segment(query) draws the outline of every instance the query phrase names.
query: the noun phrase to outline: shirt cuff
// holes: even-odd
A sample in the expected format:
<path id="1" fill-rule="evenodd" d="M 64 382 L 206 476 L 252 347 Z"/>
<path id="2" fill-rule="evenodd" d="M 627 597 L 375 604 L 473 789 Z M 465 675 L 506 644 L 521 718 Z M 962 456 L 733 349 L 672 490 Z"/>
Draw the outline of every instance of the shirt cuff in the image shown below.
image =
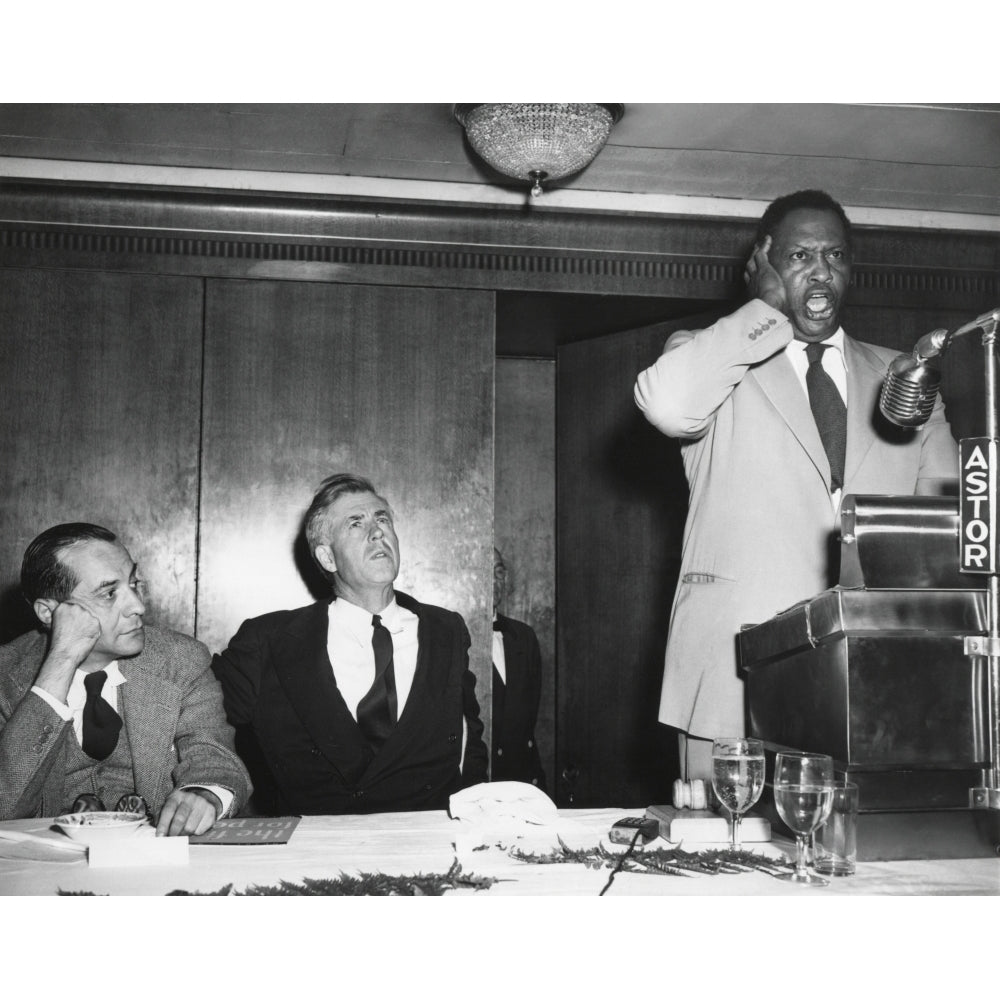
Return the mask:
<path id="1" fill-rule="evenodd" d="M 33 686 L 30 690 L 39 696 L 43 700 L 65 721 L 72 721 L 73 717 L 73 711 L 66 704 L 61 702 L 48 692 L 37 686 Z"/>
<path id="2" fill-rule="evenodd" d="M 205 784 L 190 784 L 188 785 L 180 786 L 180 790 L 201 789 L 211 792 L 221 801 L 222 809 L 217 819 L 226 816 L 235 797 L 233 792 L 220 786 Z"/>

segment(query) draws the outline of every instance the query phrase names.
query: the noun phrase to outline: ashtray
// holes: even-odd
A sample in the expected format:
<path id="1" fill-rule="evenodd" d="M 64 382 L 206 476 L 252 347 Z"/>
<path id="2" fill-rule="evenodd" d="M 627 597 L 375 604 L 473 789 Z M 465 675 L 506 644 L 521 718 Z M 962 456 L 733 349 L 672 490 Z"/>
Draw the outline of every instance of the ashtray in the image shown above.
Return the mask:
<path id="1" fill-rule="evenodd" d="M 92 811 L 65 814 L 57 817 L 53 820 L 54 825 L 71 839 L 85 843 L 92 843 L 134 834 L 137 829 L 147 823 L 146 814 L 135 812 Z"/>

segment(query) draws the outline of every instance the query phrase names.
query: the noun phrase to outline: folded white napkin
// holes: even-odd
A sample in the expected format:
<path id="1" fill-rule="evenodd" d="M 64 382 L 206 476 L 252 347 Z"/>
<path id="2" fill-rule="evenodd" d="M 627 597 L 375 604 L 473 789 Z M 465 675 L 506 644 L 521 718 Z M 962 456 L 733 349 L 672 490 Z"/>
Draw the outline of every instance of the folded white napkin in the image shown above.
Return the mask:
<path id="1" fill-rule="evenodd" d="M 456 823 L 455 845 L 458 852 L 484 846 L 504 848 L 516 846 L 525 851 L 544 853 L 558 848 L 560 840 L 574 848 L 589 846 L 593 836 L 577 822 L 560 817 L 555 803 L 543 792 L 532 784 L 514 781 L 499 781 L 474 785 L 452 795 L 449 800 L 449 814 Z"/>
<path id="2" fill-rule="evenodd" d="M 558 811 L 554 802 L 535 785 L 516 781 L 497 781 L 477 784 L 453 794 L 449 800 L 449 813 L 453 819 L 468 820 L 478 822 L 504 820 L 513 820 L 541 825 L 554 823 L 558 817 Z"/>

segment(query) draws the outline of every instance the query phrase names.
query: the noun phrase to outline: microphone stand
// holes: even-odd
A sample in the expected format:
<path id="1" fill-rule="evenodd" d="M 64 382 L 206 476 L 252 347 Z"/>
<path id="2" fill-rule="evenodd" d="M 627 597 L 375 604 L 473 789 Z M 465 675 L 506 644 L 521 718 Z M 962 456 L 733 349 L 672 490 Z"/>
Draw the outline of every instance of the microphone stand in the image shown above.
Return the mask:
<path id="1" fill-rule="evenodd" d="M 965 655 L 983 657 L 988 666 L 987 691 L 987 717 L 990 758 L 990 766 L 983 771 L 983 784 L 970 789 L 969 807 L 976 809 L 1000 809 L 1000 682 L 1000 576 L 995 568 L 990 572 L 987 596 L 987 636 L 966 636 L 964 642 Z M 998 437 L 997 400 L 996 346 L 998 319 L 995 313 L 982 324 L 982 343 L 984 347 L 986 435 L 989 440 L 996 441 Z M 989 477 L 990 490 L 995 492 L 995 474 Z M 990 544 L 996 547 L 996 539 L 991 536 Z M 991 509 L 996 497 L 990 497 Z"/>

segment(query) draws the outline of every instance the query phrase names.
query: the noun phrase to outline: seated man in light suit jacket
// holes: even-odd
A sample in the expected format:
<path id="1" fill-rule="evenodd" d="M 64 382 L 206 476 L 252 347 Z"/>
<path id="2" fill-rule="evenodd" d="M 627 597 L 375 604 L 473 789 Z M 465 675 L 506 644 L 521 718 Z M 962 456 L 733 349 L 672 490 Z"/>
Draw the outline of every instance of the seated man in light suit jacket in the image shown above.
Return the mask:
<path id="1" fill-rule="evenodd" d="M 812 597 L 837 583 L 836 542 L 841 497 L 848 494 L 943 494 L 958 478 L 958 449 L 939 399 L 926 426 L 912 431 L 891 426 L 878 411 L 879 394 L 894 351 L 853 339 L 840 327 L 840 316 L 851 278 L 852 230 L 842 207 L 823 191 L 801 191 L 775 200 L 763 214 L 745 274 L 750 302 L 703 330 L 673 332 L 656 362 L 638 376 L 634 398 L 647 419 L 664 433 L 679 440 L 690 492 L 679 579 L 669 628 L 659 720 L 680 731 L 684 778 L 711 778 L 711 739 L 744 733 L 743 683 L 737 671 L 736 636 L 742 624 L 763 622 L 795 603 Z M 809 395 L 817 381 L 828 386 L 839 405 L 839 420 L 818 421 Z"/>
<path id="2" fill-rule="evenodd" d="M 93 524 L 71 523 L 48 528 L 29 545 L 22 563 L 21 588 L 44 629 L 21 636 L 0 650 L 0 820 L 66 813 L 79 796 L 94 796 L 111 810 L 123 795 L 140 794 L 155 816 L 157 835 L 202 834 L 219 818 L 236 814 L 252 791 L 246 770 L 234 750 L 232 730 L 225 719 L 220 688 L 210 668 L 210 653 L 192 637 L 143 625 L 145 609 L 136 563 L 111 531 Z"/>
<path id="3" fill-rule="evenodd" d="M 333 586 L 334 597 L 296 610 L 277 611 L 245 622 L 212 666 L 223 686 L 227 714 L 237 733 L 237 747 L 249 767 L 256 789 L 254 808 L 268 814 L 332 814 L 445 809 L 452 792 L 487 779 L 487 755 L 468 656 L 471 637 L 458 613 L 420 603 L 392 587 L 399 570 L 399 548 L 391 509 L 366 478 L 339 473 L 324 480 L 305 515 L 305 535 L 313 559 Z"/>

